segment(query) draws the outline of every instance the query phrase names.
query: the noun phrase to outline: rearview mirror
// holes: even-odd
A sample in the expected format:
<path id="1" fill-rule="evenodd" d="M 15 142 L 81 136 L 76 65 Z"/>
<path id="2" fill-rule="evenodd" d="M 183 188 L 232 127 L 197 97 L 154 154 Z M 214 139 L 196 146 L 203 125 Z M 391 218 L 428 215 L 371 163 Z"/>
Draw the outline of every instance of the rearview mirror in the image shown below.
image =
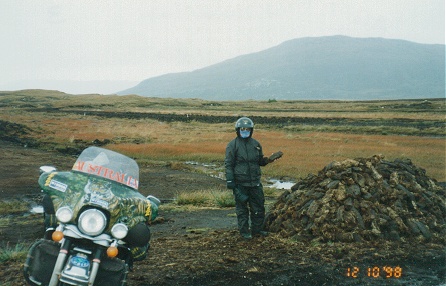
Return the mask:
<path id="1" fill-rule="evenodd" d="M 58 170 L 55 167 L 51 166 L 41 166 L 39 169 L 41 174 L 43 173 L 52 172 Z"/>

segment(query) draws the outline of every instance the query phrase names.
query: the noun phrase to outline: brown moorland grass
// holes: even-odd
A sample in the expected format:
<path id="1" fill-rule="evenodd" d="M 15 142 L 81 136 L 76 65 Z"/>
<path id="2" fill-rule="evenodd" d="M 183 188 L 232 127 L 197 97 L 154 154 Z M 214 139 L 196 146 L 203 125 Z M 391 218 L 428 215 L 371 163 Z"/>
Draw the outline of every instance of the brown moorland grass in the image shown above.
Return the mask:
<path id="1" fill-rule="evenodd" d="M 105 96 L 95 95 L 75 96 L 45 91 L 25 91 L 5 94 L 0 91 L 0 119 L 26 126 L 29 130 L 27 136 L 38 140 L 43 147 L 57 144 L 63 146 L 75 145 L 80 141 L 89 144 L 94 140 L 111 140 L 107 148 L 118 150 L 140 160 L 181 161 L 193 160 L 223 164 L 225 146 L 234 136 L 234 122 L 221 123 L 185 122 L 164 122 L 146 118 L 139 119 L 107 118 L 88 115 L 89 110 L 141 112 L 156 112 L 168 114 L 204 114 L 237 116 L 241 115 L 270 116 L 304 116 L 317 118 L 332 117 L 357 119 L 372 118 L 388 118 L 418 120 L 434 120 L 444 123 L 445 115 L 445 101 L 437 99 L 426 102 L 421 100 L 354 102 L 328 101 L 288 101 L 266 102 L 253 101 L 239 102 L 208 102 L 203 100 L 146 98 L 134 96 Z M 382 154 L 389 160 L 397 158 L 409 158 L 418 166 L 426 169 L 428 175 L 440 181 L 446 181 L 446 150 L 444 135 L 438 138 L 394 135 L 390 129 L 378 136 L 381 126 L 363 127 L 342 126 L 329 128 L 322 126 L 289 126 L 281 127 L 265 124 L 257 124 L 254 136 L 263 144 L 265 156 L 280 149 L 286 154 L 279 161 L 264 168 L 264 175 L 272 177 L 286 177 L 299 178 L 318 171 L 333 160 L 342 160 L 346 158 L 367 157 L 377 154 Z M 57 112 L 46 113 L 42 111 L 34 110 L 31 106 L 38 108 L 47 107 L 58 108 Z M 63 112 L 71 109 L 87 111 L 77 114 Z M 444 125 L 438 127 L 438 134 L 444 134 Z M 417 129 L 407 134 L 417 135 Z"/>
<path id="2" fill-rule="evenodd" d="M 445 140 L 440 138 L 428 138 L 405 136 L 359 135 L 336 133 L 312 133 L 290 134 L 283 132 L 259 131 L 255 132 L 255 136 L 263 145 L 265 156 L 280 149 L 285 155 L 278 161 L 263 168 L 266 176 L 279 178 L 283 177 L 300 178 L 310 173 L 316 173 L 329 163 L 350 158 L 369 157 L 376 154 L 383 154 L 387 160 L 392 160 L 398 158 L 410 158 L 414 164 L 427 170 L 428 175 L 441 181 L 446 181 L 445 168 Z M 211 138 L 201 138 L 192 142 L 140 144 L 116 144 L 110 147 L 118 151 L 129 154 L 137 158 L 150 158 L 160 160 L 183 160 L 212 161 L 223 165 L 225 146 L 234 136 L 229 133 L 218 140 Z"/>

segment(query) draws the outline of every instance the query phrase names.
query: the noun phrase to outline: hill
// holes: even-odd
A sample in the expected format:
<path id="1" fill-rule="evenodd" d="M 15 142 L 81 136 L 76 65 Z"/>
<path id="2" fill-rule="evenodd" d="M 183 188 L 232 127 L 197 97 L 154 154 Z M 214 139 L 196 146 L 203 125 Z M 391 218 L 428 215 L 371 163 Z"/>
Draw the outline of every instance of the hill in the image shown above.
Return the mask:
<path id="1" fill-rule="evenodd" d="M 211 66 L 189 72 L 168 74 L 147 79 L 132 88 L 116 93 L 121 95 L 128 94 L 157 97 L 186 98 L 198 98 L 214 100 L 250 100 L 285 99 L 289 100 L 312 99 L 331 99 L 354 100 L 426 98 L 444 97 L 445 91 L 445 45 L 421 44 L 400 40 L 377 38 L 354 38 L 342 36 L 329 36 L 331 37 L 303 38 L 291 40 L 266 50 L 233 58 Z"/>

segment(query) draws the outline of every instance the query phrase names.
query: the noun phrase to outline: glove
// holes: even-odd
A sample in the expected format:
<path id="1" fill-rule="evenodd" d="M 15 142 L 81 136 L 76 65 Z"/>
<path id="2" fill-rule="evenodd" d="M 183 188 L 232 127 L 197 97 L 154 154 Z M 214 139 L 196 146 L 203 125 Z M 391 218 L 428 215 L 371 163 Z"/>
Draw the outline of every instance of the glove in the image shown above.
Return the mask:
<path id="1" fill-rule="evenodd" d="M 249 198 L 247 194 L 243 193 L 239 188 L 235 187 L 233 190 L 233 193 L 236 201 L 240 201 L 241 203 L 245 203 L 247 202 Z"/>
<path id="2" fill-rule="evenodd" d="M 281 151 L 279 151 L 274 153 L 268 158 L 268 162 L 270 163 L 273 162 L 278 159 L 282 157 L 283 156 L 283 152 Z"/>
<path id="3" fill-rule="evenodd" d="M 235 187 L 236 186 L 234 181 L 227 181 L 227 188 L 230 189 L 234 189 Z"/>

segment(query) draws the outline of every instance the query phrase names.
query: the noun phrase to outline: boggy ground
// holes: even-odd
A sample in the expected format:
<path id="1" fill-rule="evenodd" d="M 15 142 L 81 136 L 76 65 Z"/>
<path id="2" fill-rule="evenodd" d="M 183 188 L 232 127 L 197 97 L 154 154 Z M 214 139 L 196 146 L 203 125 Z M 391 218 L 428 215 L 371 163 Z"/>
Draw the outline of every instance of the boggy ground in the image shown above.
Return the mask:
<path id="1" fill-rule="evenodd" d="M 128 285 L 319 285 L 445 285 L 445 249 L 443 245 L 420 241 L 392 242 L 383 241 L 352 243 L 293 242 L 272 234 L 265 238 L 258 237 L 246 242 L 240 238 L 236 229 L 235 209 L 228 209 L 205 209 L 185 211 L 160 211 L 161 221 L 152 226 L 152 245 L 149 257 L 144 261 L 135 263 L 134 270 L 129 274 Z M 38 167 L 42 165 L 55 165 L 61 170 L 70 169 L 76 158 L 71 156 L 28 148 L 2 141 L 0 145 L 0 196 L 2 200 L 20 199 L 27 200 L 32 204 L 37 204 L 40 196 L 39 189 L 37 185 Z M 168 201 L 180 190 L 200 190 L 212 186 L 222 187 L 224 182 L 210 176 L 162 167 L 141 168 L 141 189 L 144 194 L 152 194 Z M 12 210 L 4 217 L 7 223 L 0 224 L 0 246 L 13 245 L 19 242 L 29 243 L 41 237 L 43 232 L 41 214 L 19 213 Z M 7 262 L 0 265 L 0 285 L 26 285 L 22 275 L 23 262 Z M 393 268 L 392 274 L 384 271 L 385 266 Z M 402 275 L 398 278 L 400 272 L 394 272 L 397 266 L 402 269 Z"/>

